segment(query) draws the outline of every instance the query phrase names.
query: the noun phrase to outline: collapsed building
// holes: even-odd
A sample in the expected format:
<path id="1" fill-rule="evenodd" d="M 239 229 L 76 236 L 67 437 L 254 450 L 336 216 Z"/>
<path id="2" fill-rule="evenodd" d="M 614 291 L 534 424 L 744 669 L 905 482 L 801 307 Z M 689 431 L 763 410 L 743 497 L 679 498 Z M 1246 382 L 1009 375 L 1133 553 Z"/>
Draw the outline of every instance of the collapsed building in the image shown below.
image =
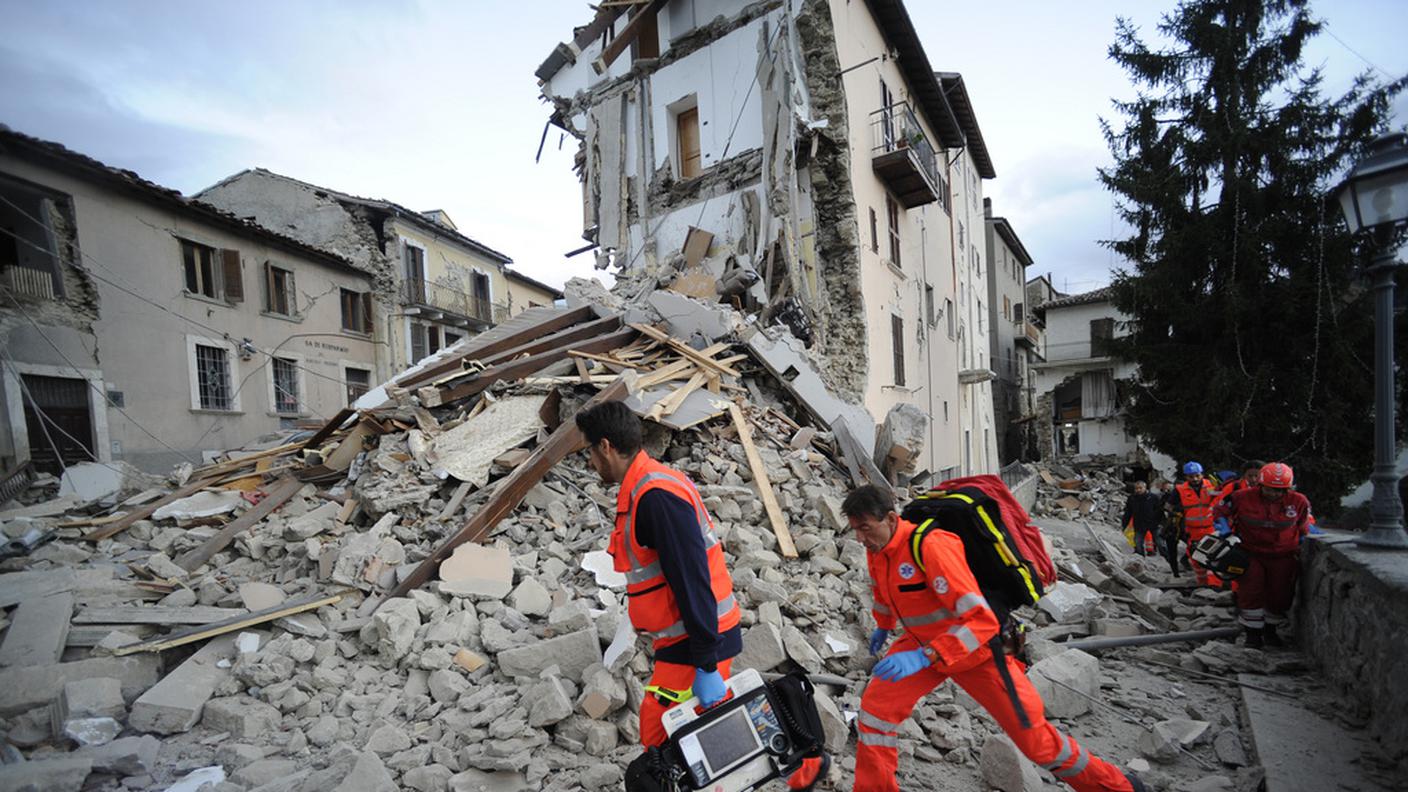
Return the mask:
<path id="1" fill-rule="evenodd" d="M 933 416 L 919 469 L 939 477 L 998 470 L 992 403 L 982 182 L 996 175 L 961 75 L 933 70 L 902 2 L 677 0 L 634 4 L 608 4 L 549 55 L 536 72 L 555 123 L 580 140 L 578 163 L 584 198 L 584 234 L 601 268 L 613 268 L 629 294 L 643 297 L 661 286 L 672 292 L 735 306 L 763 326 L 787 328 L 790 344 L 807 354 L 830 387 L 879 416 L 904 403 Z"/>

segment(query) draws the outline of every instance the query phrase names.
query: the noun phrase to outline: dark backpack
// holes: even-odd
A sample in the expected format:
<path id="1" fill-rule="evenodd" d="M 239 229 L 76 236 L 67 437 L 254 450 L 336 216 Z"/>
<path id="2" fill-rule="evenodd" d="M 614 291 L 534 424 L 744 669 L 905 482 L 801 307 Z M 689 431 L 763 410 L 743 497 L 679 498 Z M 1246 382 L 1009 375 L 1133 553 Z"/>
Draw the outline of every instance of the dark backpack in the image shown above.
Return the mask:
<path id="1" fill-rule="evenodd" d="M 901 518 L 917 525 L 909 543 L 912 558 L 921 571 L 925 571 L 921 550 L 923 540 L 936 528 L 956 535 L 962 540 L 967 562 L 984 596 L 1004 627 L 1012 610 L 1025 605 L 1035 605 L 1045 590 L 1036 564 L 1022 553 L 1005 524 L 998 502 L 978 487 L 968 486 L 947 489 L 943 484 L 905 505 Z"/>

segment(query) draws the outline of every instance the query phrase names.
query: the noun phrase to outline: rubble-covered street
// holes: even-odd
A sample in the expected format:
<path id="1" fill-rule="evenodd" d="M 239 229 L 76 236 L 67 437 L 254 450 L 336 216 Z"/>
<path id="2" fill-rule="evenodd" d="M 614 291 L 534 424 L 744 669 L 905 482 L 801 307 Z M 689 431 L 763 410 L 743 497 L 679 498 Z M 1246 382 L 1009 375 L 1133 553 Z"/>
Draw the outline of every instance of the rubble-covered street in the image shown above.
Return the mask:
<path id="1" fill-rule="evenodd" d="M 71 468 L 59 493 L 52 478 L 40 478 L 0 515 L 6 537 L 53 530 L 56 539 L 4 563 L 0 599 L 11 610 L 0 654 L 0 702 L 8 750 L 28 760 L 0 771 L 6 789 L 195 789 L 201 778 L 220 779 L 213 791 L 617 789 L 626 763 L 638 753 L 636 713 L 650 662 L 623 622 L 623 582 L 603 551 L 616 501 L 576 453 L 569 416 L 598 389 L 633 381 L 637 411 L 651 418 L 648 448 L 695 479 L 724 540 L 743 614 L 745 648 L 736 665 L 771 673 L 798 667 L 827 681 L 821 704 L 829 749 L 839 758 L 827 788 L 849 789 L 859 696 L 873 661 L 864 648 L 871 625 L 863 547 L 845 534 L 839 505 L 856 462 L 757 359 L 727 341 L 697 350 L 653 328 L 624 329 L 614 314 L 543 309 L 441 355 L 386 389 L 388 405 L 347 414 L 310 438 L 230 454 L 227 460 L 160 481 L 91 464 Z M 1074 522 L 1060 500 L 1093 492 L 1113 503 L 1112 472 L 1096 471 L 1049 486 L 1042 468 L 1037 514 L 1063 579 L 1031 614 L 1031 672 L 1053 720 L 1103 755 L 1144 773 L 1156 790 L 1256 790 L 1261 775 L 1235 680 L 1243 672 L 1275 697 L 1315 700 L 1297 653 L 1246 651 L 1225 639 L 1083 652 L 1064 643 L 1232 626 L 1229 594 L 1198 589 L 1130 553 L 1103 508 Z M 904 788 L 1037 790 L 1056 783 L 1020 756 L 976 703 L 948 684 L 924 701 L 902 731 L 901 781 Z M 477 527 L 476 540 L 453 547 L 427 584 L 382 600 L 463 526 Z M 573 327 L 585 337 L 542 351 L 528 350 Z M 493 354 L 529 373 L 494 373 Z M 519 352 L 557 357 L 522 364 Z"/>

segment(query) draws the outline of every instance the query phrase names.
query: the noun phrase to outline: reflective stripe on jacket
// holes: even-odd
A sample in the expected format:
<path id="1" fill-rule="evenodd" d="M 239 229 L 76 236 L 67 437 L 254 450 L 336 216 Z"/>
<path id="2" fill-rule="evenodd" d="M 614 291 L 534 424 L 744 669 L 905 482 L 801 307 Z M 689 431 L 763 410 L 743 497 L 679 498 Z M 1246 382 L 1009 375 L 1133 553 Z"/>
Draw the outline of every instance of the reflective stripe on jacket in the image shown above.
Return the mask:
<path id="1" fill-rule="evenodd" d="M 653 489 L 662 489 L 691 504 L 695 511 L 695 523 L 689 526 L 653 526 L 654 530 L 688 529 L 701 531 L 706 549 L 711 586 L 718 608 L 718 631 L 722 633 L 738 625 L 741 614 L 733 596 L 733 584 L 726 566 L 722 547 L 713 529 L 712 521 L 695 487 L 684 474 L 654 460 L 642 451 L 633 460 L 618 491 L 616 520 L 609 547 L 616 570 L 626 575 L 629 618 L 634 629 L 650 634 L 657 649 L 684 641 L 688 636 L 677 601 L 664 576 L 657 551 L 638 543 L 635 528 L 636 510 L 641 496 Z"/>
<path id="2" fill-rule="evenodd" d="M 1234 532 L 1241 538 L 1242 546 L 1247 552 L 1271 555 L 1287 555 L 1297 552 L 1302 534 L 1308 531 L 1310 517 L 1310 505 L 1308 499 L 1299 492 L 1289 491 L 1279 500 L 1267 500 L 1256 487 L 1234 493 L 1218 505 L 1216 515 L 1228 519 Z"/>
<path id="3" fill-rule="evenodd" d="M 989 655 L 980 651 L 999 630 L 999 625 L 966 562 L 962 540 L 954 534 L 935 528 L 929 529 L 934 535 L 925 539 L 920 546 L 926 570 L 921 572 L 913 562 L 909 541 L 917 526 L 899 518 L 895 534 L 880 552 L 868 552 L 867 559 L 872 582 L 873 612 L 879 627 L 890 629 L 901 626 L 918 641 L 933 648 L 940 658 L 939 668 L 946 671 L 958 671 L 973 667 Z"/>
<path id="4" fill-rule="evenodd" d="M 1177 485 L 1175 489 L 1178 496 L 1183 514 L 1184 524 L 1190 535 L 1195 539 L 1211 531 L 1213 527 L 1213 519 L 1212 506 L 1218 492 L 1204 479 L 1196 491 L 1186 481 Z"/>

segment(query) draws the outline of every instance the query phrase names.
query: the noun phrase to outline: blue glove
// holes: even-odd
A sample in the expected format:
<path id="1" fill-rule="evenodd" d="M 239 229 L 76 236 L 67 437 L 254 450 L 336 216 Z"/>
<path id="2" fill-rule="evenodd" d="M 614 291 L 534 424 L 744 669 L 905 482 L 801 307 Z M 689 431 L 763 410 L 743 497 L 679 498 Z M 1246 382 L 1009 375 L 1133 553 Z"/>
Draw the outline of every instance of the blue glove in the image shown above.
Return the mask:
<path id="1" fill-rule="evenodd" d="M 875 655 L 879 653 L 888 639 L 891 630 L 878 628 L 872 632 L 869 643 L 870 654 Z"/>
<path id="2" fill-rule="evenodd" d="M 893 653 L 881 660 L 874 668 L 874 675 L 883 680 L 894 682 L 899 681 L 922 670 L 930 665 L 929 659 L 921 649 Z"/>
<path id="3" fill-rule="evenodd" d="M 1317 535 L 1315 536 L 1325 535 L 1325 532 L 1318 528 L 1316 524 L 1312 524 L 1308 526 L 1308 535 Z"/>
<path id="4" fill-rule="evenodd" d="M 692 690 L 694 695 L 704 707 L 711 707 L 720 702 L 726 696 L 726 687 L 723 679 L 717 671 L 708 671 L 697 667 Z"/>
<path id="5" fill-rule="evenodd" d="M 1215 521 L 1215 531 L 1218 536 L 1227 536 L 1231 534 L 1231 529 L 1229 521 L 1225 518 L 1217 518 Z"/>

